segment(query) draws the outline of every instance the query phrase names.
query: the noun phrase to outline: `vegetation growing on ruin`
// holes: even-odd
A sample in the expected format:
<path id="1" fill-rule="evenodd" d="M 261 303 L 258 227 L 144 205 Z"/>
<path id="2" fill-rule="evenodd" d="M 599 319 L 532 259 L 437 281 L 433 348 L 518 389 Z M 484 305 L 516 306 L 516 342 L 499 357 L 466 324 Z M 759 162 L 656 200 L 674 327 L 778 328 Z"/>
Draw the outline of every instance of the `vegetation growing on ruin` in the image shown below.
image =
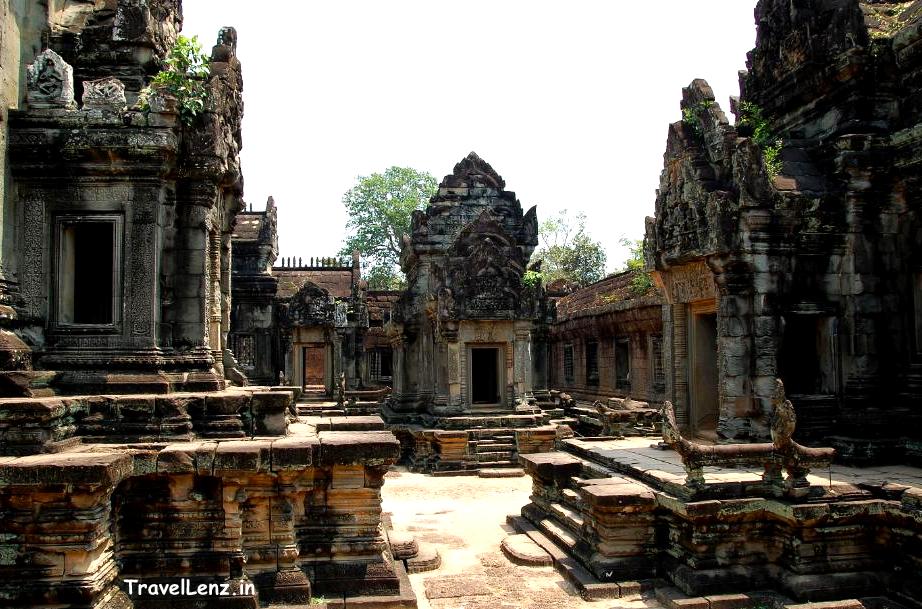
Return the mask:
<path id="1" fill-rule="evenodd" d="M 532 260 L 543 260 L 541 275 L 546 284 L 561 279 L 581 287 L 602 279 L 605 275 L 606 253 L 600 242 L 593 240 L 586 230 L 586 216 L 581 212 L 571 219 L 567 214 L 567 210 L 561 210 L 558 215 L 542 222 L 539 228 L 540 247 L 533 255 Z"/>
<path id="2" fill-rule="evenodd" d="M 702 125 L 699 116 L 699 112 L 708 108 L 714 103 L 710 100 L 701 100 L 692 107 L 683 108 L 682 113 L 682 120 L 692 131 L 695 135 L 699 137 L 703 135 Z"/>
<path id="3" fill-rule="evenodd" d="M 535 289 L 540 285 L 542 277 L 541 273 L 533 270 L 528 270 L 523 274 L 522 281 L 523 285 L 531 289 Z"/>
<path id="4" fill-rule="evenodd" d="M 780 173 L 782 166 L 780 155 L 783 145 L 783 140 L 773 133 L 761 107 L 750 102 L 742 101 L 739 106 L 739 118 L 737 126 L 750 130 L 752 140 L 761 150 L 765 168 L 770 177 L 775 177 Z"/>
<path id="5" fill-rule="evenodd" d="M 356 185 L 344 194 L 342 201 L 345 207 L 348 220 L 346 224 L 347 237 L 340 253 L 347 256 L 357 249 L 362 254 L 363 272 L 371 289 L 402 289 L 406 284 L 399 263 L 403 235 L 411 233 L 412 214 L 416 210 L 423 209 L 438 187 L 436 179 L 428 173 L 405 167 L 392 166 L 383 172 L 358 177 Z"/>
<path id="6" fill-rule="evenodd" d="M 150 97 L 155 89 L 164 89 L 176 97 L 182 124 L 191 125 L 199 114 L 204 110 L 208 92 L 205 84 L 210 72 L 210 58 L 205 53 L 197 36 L 188 37 L 180 35 L 164 61 L 165 69 L 161 70 L 140 93 L 139 102 L 141 109 L 146 112 L 150 112 Z"/>
<path id="7" fill-rule="evenodd" d="M 621 245 L 628 248 L 630 255 L 626 261 L 624 270 L 635 272 L 631 282 L 631 289 L 635 294 L 640 295 L 644 294 L 652 288 L 653 284 L 650 273 L 645 270 L 645 265 L 643 251 L 643 240 L 631 240 L 623 237 L 619 242 Z"/>

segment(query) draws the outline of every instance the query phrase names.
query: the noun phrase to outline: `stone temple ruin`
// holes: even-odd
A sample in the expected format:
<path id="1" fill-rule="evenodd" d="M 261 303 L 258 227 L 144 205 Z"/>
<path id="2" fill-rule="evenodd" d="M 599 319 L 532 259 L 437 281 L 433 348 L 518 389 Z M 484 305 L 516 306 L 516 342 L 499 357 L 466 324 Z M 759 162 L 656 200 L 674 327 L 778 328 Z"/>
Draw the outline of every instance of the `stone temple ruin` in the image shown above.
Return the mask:
<path id="1" fill-rule="evenodd" d="M 382 410 L 385 421 L 401 438 L 411 467 L 425 471 L 474 469 L 515 464 L 517 454 L 553 446 L 555 431 L 533 397 L 534 385 L 547 382 L 532 358 L 532 335 L 540 315 L 539 291 L 523 282 L 528 261 L 537 243 L 537 219 L 535 207 L 524 213 L 514 193 L 505 190 L 505 183 L 489 164 L 472 152 L 445 177 L 425 211 L 414 212 L 411 233 L 405 238 L 400 262 L 408 278 L 408 288 L 396 303 L 386 329 L 394 350 L 394 387 Z"/>
<path id="2" fill-rule="evenodd" d="M 407 573 L 416 543 L 391 532 L 381 509 L 385 474 L 396 462 L 429 474 L 531 475 L 532 491 L 502 548 L 512 560 L 526 561 L 522 547 L 554 566 L 586 600 L 650 594 L 666 609 L 777 609 L 828 600 L 828 608 L 897 609 L 922 605 L 922 487 L 906 483 L 922 464 L 922 236 L 916 180 L 922 2 L 760 0 L 756 12 L 758 33 L 729 122 L 706 82 L 696 79 L 682 93 L 682 120 L 669 126 L 663 172 L 643 246 L 647 270 L 619 273 L 579 289 L 536 281 L 537 211 L 524 209 L 497 172 L 473 152 L 459 162 L 424 210 L 415 212 L 400 261 L 409 283 L 406 291 L 369 291 L 358 257 L 279 258 L 278 207 L 271 197 L 263 210 L 244 209 L 241 165 L 242 75 L 233 28 L 223 28 L 212 51 L 206 108 L 189 123 L 169 90 L 155 86 L 137 103 L 176 40 L 183 20 L 179 0 L 116 0 L 93 3 L 0 3 L 0 440 L 0 607 L 88 608 L 305 606 L 323 596 L 329 607 L 416 607 Z M 232 598 L 139 598 L 125 582 L 172 584 L 181 579 L 234 591 Z"/>

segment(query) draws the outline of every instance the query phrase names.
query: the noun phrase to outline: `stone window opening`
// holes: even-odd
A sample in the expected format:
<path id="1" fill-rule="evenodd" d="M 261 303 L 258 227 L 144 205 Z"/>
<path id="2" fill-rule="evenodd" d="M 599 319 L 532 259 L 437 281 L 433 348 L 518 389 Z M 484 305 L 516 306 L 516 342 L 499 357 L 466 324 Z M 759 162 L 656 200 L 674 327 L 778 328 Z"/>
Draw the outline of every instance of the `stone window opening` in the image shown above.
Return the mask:
<path id="1" fill-rule="evenodd" d="M 121 284 L 121 217 L 99 215 L 95 216 L 63 216 L 58 218 L 56 224 L 56 274 L 55 320 L 58 326 L 92 326 L 113 327 L 120 321 Z"/>
<path id="2" fill-rule="evenodd" d="M 370 352 L 371 378 L 378 381 L 390 381 L 393 375 L 393 357 L 392 350 L 388 349 L 377 349 Z"/>
<path id="3" fill-rule="evenodd" d="M 625 390 L 629 391 L 631 387 L 630 382 L 630 372 L 631 368 L 630 355 L 630 342 L 628 338 L 616 338 L 614 342 L 615 362 L 615 385 L 617 389 Z"/>
<path id="4" fill-rule="evenodd" d="M 652 335 L 650 343 L 652 377 L 653 382 L 652 386 L 653 392 L 661 392 L 665 390 L 665 383 L 666 379 L 663 355 L 663 341 L 661 335 Z"/>
<path id="5" fill-rule="evenodd" d="M 573 345 L 569 344 L 564 346 L 563 351 L 563 364 L 564 382 L 571 385 L 574 381 L 574 356 Z"/>
<path id="6" fill-rule="evenodd" d="M 598 343 L 594 341 L 586 342 L 586 384 L 589 386 L 598 386 L 599 382 Z"/>

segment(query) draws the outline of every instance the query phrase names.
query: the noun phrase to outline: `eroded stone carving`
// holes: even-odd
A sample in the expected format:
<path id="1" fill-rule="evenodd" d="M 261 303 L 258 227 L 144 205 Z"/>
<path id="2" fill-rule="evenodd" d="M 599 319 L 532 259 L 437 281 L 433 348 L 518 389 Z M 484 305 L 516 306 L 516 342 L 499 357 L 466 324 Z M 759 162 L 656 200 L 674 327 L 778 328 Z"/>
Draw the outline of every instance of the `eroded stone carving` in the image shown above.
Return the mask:
<path id="1" fill-rule="evenodd" d="M 88 110 L 93 109 L 121 112 L 127 107 L 124 84 L 116 77 L 106 77 L 101 79 L 89 81 L 84 81 L 82 98 L 83 108 Z"/>
<path id="2" fill-rule="evenodd" d="M 55 51 L 47 49 L 36 57 L 35 61 L 27 67 L 27 102 L 30 108 L 37 109 L 64 109 L 71 110 L 76 109 L 74 98 L 73 68 L 68 64 Z"/>

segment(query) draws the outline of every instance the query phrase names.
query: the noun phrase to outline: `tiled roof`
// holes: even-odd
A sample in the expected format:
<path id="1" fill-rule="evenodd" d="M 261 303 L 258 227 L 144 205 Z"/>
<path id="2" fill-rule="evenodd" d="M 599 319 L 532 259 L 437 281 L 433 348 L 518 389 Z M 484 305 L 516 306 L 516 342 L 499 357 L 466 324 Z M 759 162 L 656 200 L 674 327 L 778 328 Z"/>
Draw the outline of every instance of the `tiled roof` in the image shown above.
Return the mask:
<path id="1" fill-rule="evenodd" d="M 612 275 L 578 290 L 557 300 L 557 321 L 564 321 L 568 319 L 627 309 L 632 307 L 661 305 L 664 301 L 658 289 L 654 286 L 642 292 L 638 292 L 632 282 L 639 271 L 628 271 Z"/>
<path id="2" fill-rule="evenodd" d="M 342 268 L 338 267 L 328 268 L 298 269 L 274 267 L 271 274 L 278 279 L 278 289 L 277 293 L 279 298 L 288 298 L 294 295 L 303 286 L 305 282 L 309 281 L 326 290 L 335 298 L 349 298 L 352 293 L 352 268 Z"/>

